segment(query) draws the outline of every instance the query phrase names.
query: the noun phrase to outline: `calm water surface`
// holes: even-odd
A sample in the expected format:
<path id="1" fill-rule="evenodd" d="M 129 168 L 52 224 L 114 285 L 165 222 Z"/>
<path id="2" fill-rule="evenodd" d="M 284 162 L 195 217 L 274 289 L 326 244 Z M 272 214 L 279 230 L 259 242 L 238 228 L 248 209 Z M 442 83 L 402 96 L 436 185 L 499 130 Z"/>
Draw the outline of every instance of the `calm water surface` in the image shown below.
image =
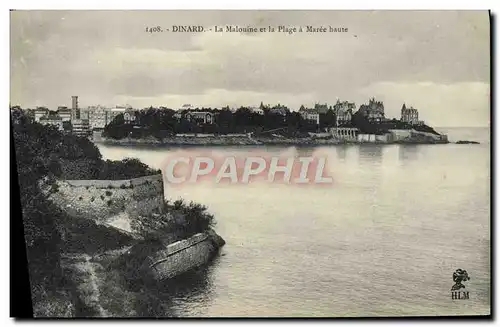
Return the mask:
<path id="1" fill-rule="evenodd" d="M 451 141 L 464 139 L 481 141 L 481 145 L 358 145 L 325 147 L 335 182 L 331 187 L 307 187 L 261 184 L 242 186 L 229 186 L 201 184 L 177 188 L 165 186 L 166 197 L 172 199 L 180 197 L 205 204 L 217 219 L 217 231 L 227 242 L 219 257 L 189 285 L 166 294 L 165 314 L 184 316 L 378 316 L 470 314 L 488 314 L 490 310 L 490 160 L 489 129 L 437 129 L 448 134 Z M 172 149 L 162 148 L 112 147 L 99 145 L 103 158 L 116 160 L 133 156 L 156 168 L 160 169 L 166 156 Z M 453 284 L 452 275 L 457 268 L 467 269 L 471 279 L 466 283 L 471 296 L 469 301 L 451 301 L 450 289 Z M 248 147 L 204 148 L 220 154 L 244 153 L 253 149 Z M 286 148 L 272 147 L 265 150 L 270 152 L 295 151 L 300 155 L 311 155 L 313 148 Z"/>

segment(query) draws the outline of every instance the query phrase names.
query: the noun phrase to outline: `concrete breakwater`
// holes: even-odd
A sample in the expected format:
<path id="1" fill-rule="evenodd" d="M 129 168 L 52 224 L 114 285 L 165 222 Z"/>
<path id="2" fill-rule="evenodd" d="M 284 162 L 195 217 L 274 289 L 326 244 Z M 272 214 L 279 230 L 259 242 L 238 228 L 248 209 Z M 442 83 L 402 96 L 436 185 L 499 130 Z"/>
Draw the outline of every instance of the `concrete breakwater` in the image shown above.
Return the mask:
<path id="1" fill-rule="evenodd" d="M 134 246 L 124 255 L 124 259 L 127 263 L 128 267 L 128 272 L 135 279 L 140 278 L 155 281 L 162 281 L 182 274 L 207 263 L 217 254 L 219 249 L 225 244 L 225 241 L 211 229 L 202 233 L 198 233 L 188 238 L 171 243 L 169 241 L 159 240 L 154 241 L 155 245 L 149 244 L 138 244 Z"/>

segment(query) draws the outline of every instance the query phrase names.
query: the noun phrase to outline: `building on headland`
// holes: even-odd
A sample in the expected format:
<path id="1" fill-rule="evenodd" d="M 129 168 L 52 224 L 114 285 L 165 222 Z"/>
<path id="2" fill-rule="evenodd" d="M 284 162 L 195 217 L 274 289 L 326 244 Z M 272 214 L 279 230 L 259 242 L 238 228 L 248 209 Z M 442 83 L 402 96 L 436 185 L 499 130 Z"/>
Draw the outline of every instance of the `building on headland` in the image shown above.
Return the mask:
<path id="1" fill-rule="evenodd" d="M 110 109 L 110 112 L 111 118 L 109 122 L 110 122 L 115 118 L 121 114 L 123 114 L 124 116 L 124 120 L 129 120 L 127 121 L 130 122 L 131 120 L 131 118 L 130 113 L 134 113 L 134 121 L 135 119 L 135 112 L 133 108 L 129 105 L 116 105 L 115 107 Z M 127 115 L 127 119 L 125 117 L 126 112 L 127 113 L 129 113 L 129 115 Z"/>
<path id="2" fill-rule="evenodd" d="M 303 107 L 302 106 L 299 110 L 299 113 L 303 119 L 318 125 L 320 124 L 320 116 L 318 110 L 314 109 L 307 109 Z"/>
<path id="3" fill-rule="evenodd" d="M 34 111 L 34 118 L 35 122 L 39 122 L 41 118 L 47 116 L 50 110 L 44 107 L 37 107 Z"/>
<path id="4" fill-rule="evenodd" d="M 101 106 L 97 105 L 99 106 L 91 106 L 86 109 L 87 114 L 89 122 L 89 129 L 103 128 L 111 122 L 111 112 L 110 114 L 111 109 L 105 108 Z"/>
<path id="5" fill-rule="evenodd" d="M 60 106 L 57 111 L 52 111 L 44 107 L 39 107 L 34 110 L 34 121 L 44 125 L 51 125 L 57 127 L 59 131 L 64 131 L 64 122 L 69 121 L 71 113 L 68 109 L 64 110 Z"/>
<path id="6" fill-rule="evenodd" d="M 179 120 L 184 117 L 187 112 L 194 111 L 195 109 L 195 107 L 193 105 L 189 104 L 183 104 L 176 112 L 173 116 L 174 119 L 175 117 L 178 121 Z"/>
<path id="7" fill-rule="evenodd" d="M 204 124 L 213 124 L 215 121 L 215 117 L 214 113 L 210 112 L 200 111 L 188 111 L 184 113 L 184 115 L 185 119 L 191 122 L 194 122 Z"/>
<path id="8" fill-rule="evenodd" d="M 338 127 L 332 127 L 328 129 L 330 130 L 329 131 L 334 138 L 338 140 L 351 141 L 356 141 L 359 133 L 359 129 L 358 128 Z"/>
<path id="9" fill-rule="evenodd" d="M 177 110 L 172 117 L 178 120 L 180 120 L 182 117 L 183 112 L 181 110 Z"/>
<path id="10" fill-rule="evenodd" d="M 125 113 L 127 111 L 127 107 L 121 106 L 115 106 L 114 108 L 110 108 L 108 112 L 108 115 L 109 119 L 108 124 L 111 122 L 118 116 Z"/>
<path id="11" fill-rule="evenodd" d="M 324 104 L 316 103 L 315 103 L 314 108 L 319 114 L 326 114 L 330 108 L 331 109 L 332 109 L 330 106 L 329 108 L 327 103 Z"/>
<path id="12" fill-rule="evenodd" d="M 68 108 L 64 106 L 59 106 L 57 110 L 57 113 L 60 118 L 61 116 L 62 121 L 64 122 L 68 121 L 69 122 L 71 121 L 72 115 L 71 109 Z"/>
<path id="13" fill-rule="evenodd" d="M 407 108 L 405 103 L 404 103 L 401 110 L 401 122 L 405 122 L 414 125 L 418 125 L 422 123 L 424 122 L 419 121 L 419 115 L 418 110 L 412 107 L 408 108 Z"/>
<path id="14" fill-rule="evenodd" d="M 50 114 L 39 118 L 39 123 L 45 125 L 49 125 L 57 127 L 58 130 L 63 131 L 64 129 L 63 125 L 63 121 L 61 117 L 56 114 Z"/>
<path id="15" fill-rule="evenodd" d="M 260 115 L 264 115 L 264 110 L 262 108 L 258 107 L 250 107 L 250 111 L 253 113 Z"/>
<path id="16" fill-rule="evenodd" d="M 353 111 L 354 111 L 356 107 L 355 103 L 350 102 L 346 101 L 341 102 L 340 100 L 337 100 L 336 104 L 333 106 L 333 110 L 336 117 L 336 125 L 338 126 L 351 122 Z"/>
<path id="17" fill-rule="evenodd" d="M 277 115 L 281 115 L 281 116 L 285 117 L 289 111 L 290 110 L 286 107 L 279 104 L 269 109 L 269 113 Z"/>
<path id="18" fill-rule="evenodd" d="M 88 119 L 89 123 L 90 129 L 103 128 L 113 121 L 118 115 L 123 114 L 124 122 L 127 124 L 136 121 L 136 114 L 134 110 L 131 106 L 127 105 L 123 106 L 117 106 L 113 108 L 103 107 L 105 106 L 96 105 L 98 106 L 91 106 L 81 111 L 82 119 Z"/>
<path id="19" fill-rule="evenodd" d="M 137 117 L 135 111 L 131 110 L 126 110 L 124 114 L 123 115 L 125 124 L 129 124 L 135 122 Z"/>
<path id="20" fill-rule="evenodd" d="M 380 122 L 384 120 L 385 120 L 385 116 L 384 105 L 382 101 L 376 101 L 375 98 L 371 98 L 368 104 L 365 104 L 361 105 L 358 111 L 371 122 Z"/>

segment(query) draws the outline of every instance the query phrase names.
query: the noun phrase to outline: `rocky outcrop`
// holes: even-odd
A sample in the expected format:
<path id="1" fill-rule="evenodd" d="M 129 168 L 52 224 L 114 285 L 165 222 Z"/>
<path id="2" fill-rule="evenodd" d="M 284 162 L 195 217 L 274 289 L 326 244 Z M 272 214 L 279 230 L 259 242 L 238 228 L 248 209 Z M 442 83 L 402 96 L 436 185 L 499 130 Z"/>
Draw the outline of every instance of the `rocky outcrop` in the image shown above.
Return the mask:
<path id="1" fill-rule="evenodd" d="M 475 141 L 459 140 L 461 141 L 457 141 L 456 144 L 480 144 L 479 142 Z"/>

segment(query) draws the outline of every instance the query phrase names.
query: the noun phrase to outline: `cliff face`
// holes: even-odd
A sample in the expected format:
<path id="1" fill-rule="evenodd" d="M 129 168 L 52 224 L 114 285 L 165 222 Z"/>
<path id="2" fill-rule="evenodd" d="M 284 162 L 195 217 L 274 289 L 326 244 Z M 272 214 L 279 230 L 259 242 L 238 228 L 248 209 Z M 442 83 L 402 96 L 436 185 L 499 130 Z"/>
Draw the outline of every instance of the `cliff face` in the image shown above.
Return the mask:
<path id="1" fill-rule="evenodd" d="M 129 232 L 133 232 L 134 220 L 140 220 L 141 215 L 148 215 L 162 211 L 164 203 L 164 188 L 162 175 L 153 175 L 127 180 L 62 180 L 56 181 L 49 199 L 72 217 L 90 219 L 98 223 L 108 224 Z"/>

